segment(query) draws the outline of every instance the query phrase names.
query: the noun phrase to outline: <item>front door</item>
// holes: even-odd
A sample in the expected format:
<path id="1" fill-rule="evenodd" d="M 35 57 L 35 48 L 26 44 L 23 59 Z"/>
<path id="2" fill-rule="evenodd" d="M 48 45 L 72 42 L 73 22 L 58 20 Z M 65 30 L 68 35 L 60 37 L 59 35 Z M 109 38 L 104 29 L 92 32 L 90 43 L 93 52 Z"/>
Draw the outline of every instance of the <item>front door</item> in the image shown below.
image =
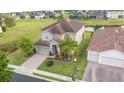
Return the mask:
<path id="1" fill-rule="evenodd" d="M 52 45 L 53 54 L 58 54 L 57 46 L 56 45 Z"/>

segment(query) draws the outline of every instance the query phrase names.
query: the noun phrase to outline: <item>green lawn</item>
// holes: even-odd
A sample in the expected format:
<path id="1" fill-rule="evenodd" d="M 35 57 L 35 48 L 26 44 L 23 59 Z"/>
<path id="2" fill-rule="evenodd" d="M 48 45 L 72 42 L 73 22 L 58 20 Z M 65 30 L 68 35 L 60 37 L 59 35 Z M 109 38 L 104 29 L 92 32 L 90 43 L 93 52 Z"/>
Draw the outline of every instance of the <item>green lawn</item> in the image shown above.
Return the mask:
<path id="1" fill-rule="evenodd" d="M 20 66 L 21 65 L 25 62 L 25 57 L 21 50 L 20 49 L 12 53 L 7 56 L 10 61 L 10 64 L 16 65 Z"/>
<path id="2" fill-rule="evenodd" d="M 100 25 L 106 26 L 105 25 L 109 26 L 110 25 L 124 25 L 124 19 L 119 19 L 121 20 L 117 19 L 108 19 L 107 21 L 103 19 L 98 19 L 94 20 L 85 20 L 81 21 L 87 26 L 91 26 Z"/>
<path id="3" fill-rule="evenodd" d="M 12 49 L 16 47 L 15 45 L 16 41 L 17 40 L 21 37 L 23 37 L 21 36 L 29 38 L 34 42 L 35 42 L 40 39 L 41 39 L 40 30 L 41 29 L 45 27 L 54 22 L 56 21 L 52 19 L 40 19 L 36 20 L 19 20 L 16 22 L 16 26 L 9 28 L 7 28 L 7 31 L 3 33 L 0 34 L 0 45 L 0 51 L 1 49 L 8 50 L 4 52 L 8 53 Z M 16 65 L 20 65 L 25 62 L 25 58 L 23 53 L 22 53 L 20 49 L 8 55 L 7 56 L 10 61 L 10 63 Z M 1 46 L 1 45 L 5 45 L 3 46 Z"/>
<path id="4" fill-rule="evenodd" d="M 39 39 L 40 39 L 40 29 L 42 29 L 42 28 L 47 26 L 52 23 L 56 21 L 52 19 L 41 19 L 35 20 L 31 19 L 33 20 L 20 20 L 16 22 L 16 26 L 8 28 L 7 27 L 7 31 L 3 33 L 0 34 L 0 45 L 2 45 L 8 43 L 12 41 L 14 41 L 21 37 L 22 36 L 30 38 L 31 40 L 35 42 L 36 41 Z"/>
<path id="5" fill-rule="evenodd" d="M 63 75 L 71 77 L 73 73 L 73 64 L 75 63 L 71 62 L 65 62 L 58 60 L 54 60 L 53 59 L 54 63 L 53 67 L 47 67 L 47 62 L 52 59 L 47 59 L 37 68 L 40 70 L 42 70 L 54 73 Z M 77 75 L 78 79 L 82 79 L 83 77 L 83 73 L 84 73 L 87 62 L 86 59 L 87 54 L 86 50 L 88 43 L 89 42 L 91 33 L 85 32 L 85 37 L 83 38 L 85 38 L 81 45 L 80 44 L 80 49 L 81 53 L 79 59 L 78 57 L 77 68 L 79 68 L 79 71 L 77 71 Z"/>

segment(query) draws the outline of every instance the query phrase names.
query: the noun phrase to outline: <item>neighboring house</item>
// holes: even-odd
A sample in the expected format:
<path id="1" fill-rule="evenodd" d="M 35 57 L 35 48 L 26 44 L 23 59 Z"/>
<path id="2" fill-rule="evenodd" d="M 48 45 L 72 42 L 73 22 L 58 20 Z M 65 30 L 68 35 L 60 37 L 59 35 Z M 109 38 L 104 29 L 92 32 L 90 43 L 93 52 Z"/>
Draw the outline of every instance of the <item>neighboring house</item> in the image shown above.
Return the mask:
<path id="1" fill-rule="evenodd" d="M 11 13 L 11 17 L 15 19 L 15 20 L 26 19 L 30 19 L 30 15 L 29 15 L 25 12 L 19 12 L 21 13 L 17 12 L 15 13 Z"/>
<path id="2" fill-rule="evenodd" d="M 31 18 L 34 19 L 40 19 L 45 17 L 45 13 L 41 11 L 36 11 L 32 13 Z"/>
<path id="3" fill-rule="evenodd" d="M 82 13 L 80 12 L 75 12 L 77 13 L 73 13 L 68 16 L 72 19 L 81 19 L 82 17 Z"/>
<path id="4" fill-rule="evenodd" d="M 72 38 L 78 42 L 78 44 L 80 43 L 83 37 L 84 27 L 84 26 L 81 22 L 74 20 L 66 19 L 64 19 L 51 25 L 41 31 L 41 35 L 42 39 L 38 41 L 35 45 L 36 49 L 37 52 L 41 54 L 49 54 L 51 51 L 51 53 L 56 54 L 60 52 L 60 47 L 59 49 L 58 42 L 63 39 L 64 39 L 66 35 L 70 35 Z"/>
<path id="5" fill-rule="evenodd" d="M 106 11 L 106 14 L 107 18 L 114 19 L 120 19 L 124 18 L 124 10 L 110 10 Z"/>
<path id="6" fill-rule="evenodd" d="M 103 10 L 96 10 L 92 11 L 88 11 L 88 17 L 91 19 L 101 19 L 106 18 L 106 12 Z"/>
<path id="7" fill-rule="evenodd" d="M 96 31 L 95 32 L 93 35 L 93 36 L 88 47 L 88 56 L 87 58 L 88 62 L 95 62 L 99 64 L 103 64 L 112 66 L 124 68 L 124 27 L 110 27 L 108 28 L 100 29 Z"/>
<path id="8" fill-rule="evenodd" d="M 54 18 L 58 16 L 58 13 L 57 13 L 53 11 L 46 11 L 45 14 L 45 18 Z"/>
<path id="9" fill-rule="evenodd" d="M 86 11 L 82 10 L 78 10 L 78 12 L 76 9 L 75 11 L 71 11 L 73 12 L 69 14 L 69 17 L 72 19 L 83 19 L 84 17 L 84 19 L 88 16 Z"/>

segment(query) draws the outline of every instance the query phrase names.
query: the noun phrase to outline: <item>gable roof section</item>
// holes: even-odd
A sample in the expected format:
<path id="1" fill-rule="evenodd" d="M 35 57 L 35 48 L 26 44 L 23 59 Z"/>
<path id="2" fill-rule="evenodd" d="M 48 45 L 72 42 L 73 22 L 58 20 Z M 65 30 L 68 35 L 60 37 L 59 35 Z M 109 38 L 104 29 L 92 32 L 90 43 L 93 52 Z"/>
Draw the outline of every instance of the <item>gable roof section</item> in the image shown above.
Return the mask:
<path id="1" fill-rule="evenodd" d="M 60 21 L 50 25 L 47 27 L 41 30 L 46 30 L 53 34 L 64 34 L 66 32 L 70 32 L 74 33 L 78 32 L 82 27 L 84 25 L 80 22 L 75 20 L 65 19 L 64 19 Z"/>
<path id="2" fill-rule="evenodd" d="M 110 28 L 100 29 L 102 30 L 97 30 L 93 35 L 92 39 L 89 44 L 88 49 L 89 50 L 97 51 L 102 52 L 100 51 L 105 51 L 113 49 L 116 49 L 122 52 L 124 52 L 124 28 L 120 27 L 108 27 Z"/>
<path id="3" fill-rule="evenodd" d="M 49 47 L 49 43 L 48 42 L 43 40 L 40 40 L 36 42 L 35 45 L 44 46 L 45 46 Z"/>

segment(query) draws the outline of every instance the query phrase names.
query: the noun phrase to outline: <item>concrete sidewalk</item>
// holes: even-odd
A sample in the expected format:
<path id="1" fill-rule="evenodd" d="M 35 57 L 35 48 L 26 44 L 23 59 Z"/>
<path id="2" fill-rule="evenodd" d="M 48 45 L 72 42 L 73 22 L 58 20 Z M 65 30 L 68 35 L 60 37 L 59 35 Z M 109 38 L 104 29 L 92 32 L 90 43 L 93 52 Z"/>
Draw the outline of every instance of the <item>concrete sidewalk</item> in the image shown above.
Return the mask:
<path id="1" fill-rule="evenodd" d="M 33 73 L 37 73 L 38 74 L 47 76 L 56 78 L 61 80 L 68 81 L 72 82 L 72 78 L 62 75 L 56 74 L 49 72 L 39 70 L 26 68 L 27 67 L 21 67 L 23 66 L 19 67 L 21 66 L 9 65 L 9 67 L 14 68 L 15 68 L 14 72 L 27 75 L 34 76 Z M 78 82 L 81 80 L 76 80 Z"/>
<path id="2" fill-rule="evenodd" d="M 36 69 L 48 56 L 49 55 L 44 55 L 36 54 L 34 55 L 28 59 L 25 63 L 20 66 L 23 67 L 24 67 L 32 69 Z"/>

